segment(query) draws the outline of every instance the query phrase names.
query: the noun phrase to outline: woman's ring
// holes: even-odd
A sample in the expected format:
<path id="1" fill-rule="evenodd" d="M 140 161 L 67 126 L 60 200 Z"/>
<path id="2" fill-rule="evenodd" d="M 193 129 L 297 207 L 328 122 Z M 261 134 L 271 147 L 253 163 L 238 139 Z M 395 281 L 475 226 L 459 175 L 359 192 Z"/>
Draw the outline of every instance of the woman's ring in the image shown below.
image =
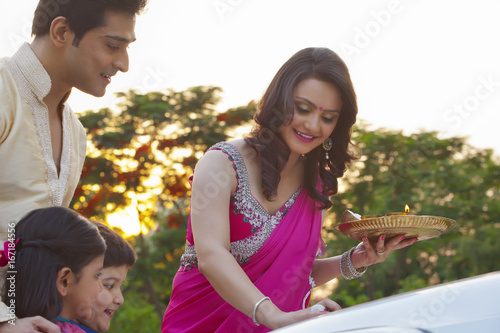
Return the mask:
<path id="1" fill-rule="evenodd" d="M 325 307 L 323 305 L 319 304 L 316 304 L 314 305 L 310 308 L 311 313 L 312 312 L 320 312 L 325 310 Z"/>
<path id="2" fill-rule="evenodd" d="M 385 254 L 385 250 L 382 252 L 378 252 L 376 249 L 375 253 L 376 251 L 377 255 L 384 255 Z"/>

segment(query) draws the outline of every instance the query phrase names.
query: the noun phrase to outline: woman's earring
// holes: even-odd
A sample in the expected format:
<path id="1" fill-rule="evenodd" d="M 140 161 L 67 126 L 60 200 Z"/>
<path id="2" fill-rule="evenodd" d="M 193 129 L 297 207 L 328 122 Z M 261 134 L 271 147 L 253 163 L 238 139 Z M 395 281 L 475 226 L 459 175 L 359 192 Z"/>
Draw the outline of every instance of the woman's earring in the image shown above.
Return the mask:
<path id="1" fill-rule="evenodd" d="M 325 157 L 326 157 L 327 160 L 329 160 L 329 155 L 328 153 L 331 149 L 333 145 L 332 139 L 329 136 L 322 144 L 324 149 L 326 153 Z"/>

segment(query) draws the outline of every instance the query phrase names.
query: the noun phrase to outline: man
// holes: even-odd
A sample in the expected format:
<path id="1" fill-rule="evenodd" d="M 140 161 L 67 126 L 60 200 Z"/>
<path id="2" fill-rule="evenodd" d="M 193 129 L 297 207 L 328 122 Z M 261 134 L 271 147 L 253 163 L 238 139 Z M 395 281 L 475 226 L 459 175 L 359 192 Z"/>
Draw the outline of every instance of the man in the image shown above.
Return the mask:
<path id="1" fill-rule="evenodd" d="M 135 40 L 135 18 L 145 7 L 147 0 L 40 0 L 34 15 L 32 31 L 35 40 L 30 44 L 25 44 L 10 58 L 0 59 L 0 244 L 8 240 L 9 224 L 16 222 L 24 215 L 33 209 L 52 206 L 68 206 L 78 183 L 84 161 L 86 149 L 86 135 L 83 127 L 66 102 L 73 87 L 97 97 L 103 96 L 112 77 L 119 71 L 127 72 L 129 64 L 127 46 Z M 0 314 L 0 332 L 32 331 L 37 332 L 54 332 L 46 328 L 49 324 L 38 318 L 15 320 L 15 326 L 8 323 L 12 318 L 12 313 L 4 307 Z M 1 273 L 0 286 L 4 281 L 5 268 Z"/>

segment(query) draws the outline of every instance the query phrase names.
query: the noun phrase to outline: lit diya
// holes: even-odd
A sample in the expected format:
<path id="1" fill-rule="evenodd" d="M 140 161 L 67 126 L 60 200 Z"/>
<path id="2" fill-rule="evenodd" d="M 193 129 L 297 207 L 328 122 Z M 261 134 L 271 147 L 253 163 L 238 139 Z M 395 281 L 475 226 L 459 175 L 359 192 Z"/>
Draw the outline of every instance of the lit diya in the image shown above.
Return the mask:
<path id="1" fill-rule="evenodd" d="M 411 214 L 408 214 L 410 209 L 409 208 L 409 207 L 406 203 L 405 208 L 405 212 L 398 212 L 388 213 L 384 214 L 387 216 L 402 215 L 410 215 L 415 216 Z"/>
<path id="2" fill-rule="evenodd" d="M 445 217 L 419 215 L 409 214 L 409 208 L 406 204 L 405 212 L 393 213 L 388 213 L 384 216 L 380 215 L 373 215 L 361 216 L 348 210 L 344 211 L 340 223 L 334 226 L 334 229 L 340 231 L 345 235 L 356 240 L 361 240 L 365 237 L 372 241 L 377 241 L 380 235 L 385 235 L 388 239 L 402 234 L 406 238 L 417 238 L 420 240 L 424 240 L 438 237 L 456 226 L 456 221 Z"/>

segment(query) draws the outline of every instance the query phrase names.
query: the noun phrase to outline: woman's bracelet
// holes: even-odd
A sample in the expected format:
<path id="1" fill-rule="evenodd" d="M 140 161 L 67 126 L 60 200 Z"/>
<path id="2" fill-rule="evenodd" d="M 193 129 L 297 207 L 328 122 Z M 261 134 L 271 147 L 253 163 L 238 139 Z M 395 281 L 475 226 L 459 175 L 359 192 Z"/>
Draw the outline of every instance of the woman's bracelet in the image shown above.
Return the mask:
<path id="1" fill-rule="evenodd" d="M 347 251 L 342 255 L 340 263 L 340 271 L 343 278 L 347 280 L 350 280 L 361 277 L 366 271 L 368 269 L 365 266 L 358 269 L 355 269 L 352 263 L 351 257 L 355 249 L 355 247 L 353 247 L 353 248 L 348 251 Z"/>
<path id="2" fill-rule="evenodd" d="M 258 307 L 262 302 L 266 300 L 270 300 L 270 298 L 268 297 L 263 297 L 262 299 L 257 302 L 254 306 L 252 314 L 252 318 L 255 325 L 258 326 L 260 325 L 256 318 L 256 312 Z"/>

